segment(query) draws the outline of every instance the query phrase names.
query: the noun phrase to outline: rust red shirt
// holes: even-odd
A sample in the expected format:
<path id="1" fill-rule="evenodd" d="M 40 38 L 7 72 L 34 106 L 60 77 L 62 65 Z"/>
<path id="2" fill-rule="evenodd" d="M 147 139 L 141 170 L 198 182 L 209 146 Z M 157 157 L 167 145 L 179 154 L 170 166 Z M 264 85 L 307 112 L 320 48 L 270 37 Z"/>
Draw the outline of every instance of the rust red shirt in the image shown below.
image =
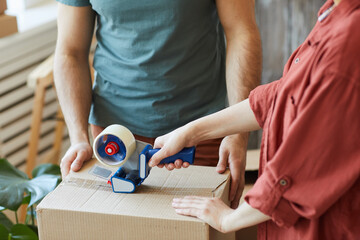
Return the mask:
<path id="1" fill-rule="evenodd" d="M 303 44 L 293 53 L 285 67 L 282 78 L 269 84 L 260 86 L 251 92 L 249 98 L 251 107 L 263 131 L 259 177 L 252 190 L 245 196 L 245 200 L 253 207 L 270 216 L 272 220 L 260 224 L 258 230 L 258 239 L 294 240 L 315 239 L 360 239 L 360 66 L 360 0 L 342 0 L 325 19 L 317 23 Z M 328 0 L 320 10 L 319 15 L 333 5 L 333 0 Z"/>

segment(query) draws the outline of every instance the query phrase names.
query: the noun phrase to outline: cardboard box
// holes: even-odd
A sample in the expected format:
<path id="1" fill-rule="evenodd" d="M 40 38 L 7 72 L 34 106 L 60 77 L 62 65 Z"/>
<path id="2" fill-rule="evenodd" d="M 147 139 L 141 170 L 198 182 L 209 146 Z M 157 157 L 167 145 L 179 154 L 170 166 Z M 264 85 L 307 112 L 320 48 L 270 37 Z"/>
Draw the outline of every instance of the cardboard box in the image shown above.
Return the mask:
<path id="1" fill-rule="evenodd" d="M 16 33 L 18 30 L 17 25 L 17 21 L 16 16 L 12 16 L 4 14 L 2 15 L 0 15 L 0 38 L 3 37 Z"/>
<path id="2" fill-rule="evenodd" d="M 0 14 L 3 14 L 7 8 L 7 4 L 6 0 L 0 0 Z"/>
<path id="3" fill-rule="evenodd" d="M 66 178 L 54 191 L 47 195 L 37 207 L 37 217 L 40 239 L 68 239 L 107 239 L 148 239 L 165 240 L 174 239 L 187 239 L 235 239 L 235 233 L 223 234 L 213 229 L 197 218 L 177 215 L 171 205 L 173 198 L 191 195 L 220 197 L 228 204 L 229 182 L 229 172 L 222 174 L 218 174 L 214 167 L 191 166 L 186 169 L 177 169 L 169 172 L 165 169 L 153 168 L 149 176 L 135 192 L 130 194 L 113 193 L 111 187 L 105 179 L 99 178 L 88 173 L 94 164 L 100 165 L 95 159 L 85 164 L 81 171 L 77 173 L 71 172 Z"/>

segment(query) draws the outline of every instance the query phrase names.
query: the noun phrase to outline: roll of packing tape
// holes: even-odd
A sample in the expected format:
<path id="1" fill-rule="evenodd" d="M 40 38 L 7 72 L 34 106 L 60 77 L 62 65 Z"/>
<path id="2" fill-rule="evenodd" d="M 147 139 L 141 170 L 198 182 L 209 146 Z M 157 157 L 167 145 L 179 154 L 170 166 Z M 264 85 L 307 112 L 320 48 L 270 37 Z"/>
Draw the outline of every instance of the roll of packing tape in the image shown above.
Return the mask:
<path id="1" fill-rule="evenodd" d="M 106 165 L 113 166 L 120 166 L 124 164 L 134 152 L 136 148 L 136 143 L 135 138 L 129 129 L 121 125 L 114 124 L 109 126 L 102 131 L 95 139 L 93 145 L 93 149 L 95 157 L 102 163 Z"/>

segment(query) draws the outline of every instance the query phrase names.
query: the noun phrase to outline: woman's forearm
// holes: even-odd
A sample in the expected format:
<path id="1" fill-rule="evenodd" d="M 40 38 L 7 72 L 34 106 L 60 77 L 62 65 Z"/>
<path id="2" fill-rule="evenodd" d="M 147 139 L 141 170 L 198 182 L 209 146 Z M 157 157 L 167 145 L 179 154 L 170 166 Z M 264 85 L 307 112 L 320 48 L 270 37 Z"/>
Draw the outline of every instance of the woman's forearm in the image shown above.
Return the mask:
<path id="1" fill-rule="evenodd" d="M 252 131 L 260 129 L 260 127 L 250 106 L 248 98 L 246 100 L 227 108 L 223 110 L 210 115 L 199 119 L 189 123 L 189 128 L 192 133 L 193 142 L 199 142 L 203 140 L 210 139 L 218 138 L 230 135 L 239 133 Z"/>
<path id="2" fill-rule="evenodd" d="M 224 232 L 230 232 L 234 231 L 261 223 L 271 219 L 270 217 L 264 214 L 258 210 L 254 208 L 252 208 L 248 203 L 244 202 L 235 210 L 230 214 L 225 217 L 222 222 L 221 227 L 222 228 Z"/>

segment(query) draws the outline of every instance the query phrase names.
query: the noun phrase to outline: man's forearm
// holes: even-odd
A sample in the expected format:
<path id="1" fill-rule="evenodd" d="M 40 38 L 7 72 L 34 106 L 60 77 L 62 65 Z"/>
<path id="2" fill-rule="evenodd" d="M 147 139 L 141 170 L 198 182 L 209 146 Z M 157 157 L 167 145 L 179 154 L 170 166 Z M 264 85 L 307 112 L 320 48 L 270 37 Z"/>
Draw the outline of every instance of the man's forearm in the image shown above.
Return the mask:
<path id="1" fill-rule="evenodd" d="M 261 45 L 260 34 L 255 23 L 254 26 L 249 26 L 241 32 L 232 33 L 231 35 L 227 37 L 227 47 L 226 70 L 226 77 L 229 105 L 235 104 L 247 98 L 251 90 L 260 84 L 261 76 L 261 68 L 262 62 Z"/>
<path id="2" fill-rule="evenodd" d="M 87 56 L 75 56 L 61 51 L 58 48 L 55 54 L 54 73 L 55 84 L 59 100 L 65 119 L 69 132 L 70 139 L 72 143 L 88 141 L 88 119 L 91 102 L 91 80 L 88 60 Z"/>
<path id="3" fill-rule="evenodd" d="M 261 40 L 258 28 L 254 19 L 252 25 L 244 27 L 241 31 L 229 33 L 227 39 L 226 77 L 228 100 L 230 106 L 239 102 L 247 98 L 251 90 L 260 84 L 261 78 L 262 57 L 261 48 Z M 248 133 L 242 133 L 237 135 L 238 140 L 241 145 L 245 147 L 247 146 L 248 138 Z"/>

